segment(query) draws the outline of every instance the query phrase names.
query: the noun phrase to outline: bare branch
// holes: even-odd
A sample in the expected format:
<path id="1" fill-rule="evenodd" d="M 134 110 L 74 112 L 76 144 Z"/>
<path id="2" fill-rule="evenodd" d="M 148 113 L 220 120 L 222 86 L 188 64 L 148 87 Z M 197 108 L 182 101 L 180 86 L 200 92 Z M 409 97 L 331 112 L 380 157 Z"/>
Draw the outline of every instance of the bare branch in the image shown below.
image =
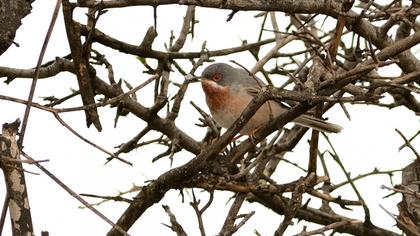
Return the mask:
<path id="1" fill-rule="evenodd" d="M 307 236 L 320 234 L 324 234 L 324 232 L 330 230 L 334 229 L 348 225 L 353 224 L 360 223 L 360 221 L 343 221 L 339 222 L 336 222 L 328 225 L 319 229 L 311 231 L 305 231 L 295 235 L 296 236 Z"/>
<path id="2" fill-rule="evenodd" d="M 187 236 L 187 235 L 184 230 L 182 226 L 178 223 L 175 216 L 171 211 L 169 207 L 170 206 L 162 205 L 163 208 L 170 218 L 171 226 L 168 226 L 170 229 L 176 233 L 177 233 L 178 236 Z"/>
<path id="3" fill-rule="evenodd" d="M 3 124 L 2 133 L 0 136 L 0 166 L 3 171 L 7 190 L 7 198 L 4 204 L 4 212 L 6 206 L 8 206 L 10 214 L 13 235 L 34 235 L 30 208 L 26 183 L 22 165 L 19 161 L 15 162 L 5 161 L 8 160 L 20 160 L 20 150 L 16 138 L 20 124 L 20 120 L 18 119 L 14 122 L 9 124 L 7 123 Z M 34 164 L 38 164 L 34 160 Z"/>
<path id="4" fill-rule="evenodd" d="M 81 203 L 98 216 L 113 227 L 121 234 L 126 236 L 130 235 L 120 227 L 114 223 L 104 215 L 92 206 L 85 200 L 72 190 L 53 174 L 44 167 L 39 163 L 38 163 L 31 157 L 27 154 L 23 152 L 22 155 L 29 160 L 34 162 L 36 166 L 55 182 L 73 197 Z"/>

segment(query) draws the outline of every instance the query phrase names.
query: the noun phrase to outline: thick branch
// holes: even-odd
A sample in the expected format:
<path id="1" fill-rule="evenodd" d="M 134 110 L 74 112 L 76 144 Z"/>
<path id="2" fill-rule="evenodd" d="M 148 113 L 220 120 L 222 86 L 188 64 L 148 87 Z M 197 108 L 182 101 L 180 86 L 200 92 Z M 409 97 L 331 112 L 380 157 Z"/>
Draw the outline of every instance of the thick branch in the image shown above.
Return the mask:
<path id="1" fill-rule="evenodd" d="M 328 225 L 336 222 L 347 221 L 355 221 L 355 220 L 332 213 L 328 213 L 310 207 L 300 208 L 296 213 L 296 218 L 323 225 Z M 341 227 L 335 228 L 336 231 L 344 233 L 348 233 L 353 235 L 368 236 L 398 236 L 399 234 L 377 227 L 371 224 L 365 224 L 363 222 L 347 225 Z M 288 204 L 284 204 L 290 201 L 289 199 L 283 197 L 275 196 L 271 194 L 255 194 L 255 199 L 251 199 L 251 201 L 257 201 L 267 207 L 271 209 L 277 213 L 283 215 L 287 210 Z"/>
<path id="2" fill-rule="evenodd" d="M 13 236 L 26 235 L 34 235 L 33 230 L 31 214 L 30 210 L 25 178 L 22 163 L 18 161 L 16 162 L 7 160 L 20 160 L 20 152 L 16 140 L 16 135 L 21 121 L 17 120 L 10 124 L 4 124 L 0 138 L 0 165 L 4 173 L 8 195 L 10 199 L 9 204 L 9 209 L 12 225 L 12 230 Z"/>

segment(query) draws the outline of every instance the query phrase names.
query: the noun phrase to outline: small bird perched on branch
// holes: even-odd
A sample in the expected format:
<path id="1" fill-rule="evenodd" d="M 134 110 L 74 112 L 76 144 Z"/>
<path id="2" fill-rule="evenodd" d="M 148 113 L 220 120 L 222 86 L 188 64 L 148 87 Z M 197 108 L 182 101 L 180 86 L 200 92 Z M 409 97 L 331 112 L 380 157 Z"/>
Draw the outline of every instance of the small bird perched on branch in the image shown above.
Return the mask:
<path id="1" fill-rule="evenodd" d="M 243 111 L 253 98 L 254 94 L 250 92 L 260 88 L 266 85 L 261 80 L 254 76 L 252 76 L 245 70 L 241 68 L 236 68 L 224 63 L 215 63 L 203 69 L 201 85 L 206 96 L 206 102 L 214 119 L 221 127 L 228 128 L 237 120 Z M 275 101 L 266 101 L 256 112 L 239 133 L 243 135 L 252 135 L 257 130 L 267 124 L 271 119 L 276 117 L 288 109 L 285 105 Z M 342 127 L 308 115 L 302 115 L 293 120 L 294 123 L 305 127 L 312 128 L 319 131 L 337 133 L 341 131 Z"/>

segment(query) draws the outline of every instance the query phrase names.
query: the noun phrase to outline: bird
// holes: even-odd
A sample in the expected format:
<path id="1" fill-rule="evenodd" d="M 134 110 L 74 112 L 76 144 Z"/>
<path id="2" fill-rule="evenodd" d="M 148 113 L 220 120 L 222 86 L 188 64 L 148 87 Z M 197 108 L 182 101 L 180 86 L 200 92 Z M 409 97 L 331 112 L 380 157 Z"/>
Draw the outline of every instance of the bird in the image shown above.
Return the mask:
<path id="1" fill-rule="evenodd" d="M 229 128 L 239 117 L 243 111 L 253 98 L 258 90 L 265 86 L 264 82 L 255 76 L 251 76 L 249 72 L 242 68 L 237 68 L 225 63 L 213 63 L 204 69 L 201 76 L 201 85 L 205 95 L 207 105 L 213 118 L 220 127 Z M 280 102 L 271 100 L 264 103 L 255 113 L 251 118 L 239 132 L 242 135 L 247 135 L 252 136 L 257 130 L 282 113 L 290 109 Z M 343 129 L 338 125 L 330 123 L 310 115 L 303 114 L 293 120 L 293 122 L 301 126 L 314 129 L 319 131 L 333 133 L 338 133 Z"/>

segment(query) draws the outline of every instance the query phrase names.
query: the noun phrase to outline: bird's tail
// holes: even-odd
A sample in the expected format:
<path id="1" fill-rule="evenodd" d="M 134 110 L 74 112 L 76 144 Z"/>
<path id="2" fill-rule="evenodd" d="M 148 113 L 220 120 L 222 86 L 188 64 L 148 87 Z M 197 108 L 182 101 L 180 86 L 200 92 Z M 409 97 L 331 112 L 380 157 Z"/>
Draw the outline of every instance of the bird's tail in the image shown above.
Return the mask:
<path id="1" fill-rule="evenodd" d="M 323 132 L 335 133 L 339 133 L 342 129 L 342 127 L 338 125 L 331 123 L 325 121 L 308 115 L 302 115 L 293 120 L 293 122 L 301 126 L 314 129 Z"/>

